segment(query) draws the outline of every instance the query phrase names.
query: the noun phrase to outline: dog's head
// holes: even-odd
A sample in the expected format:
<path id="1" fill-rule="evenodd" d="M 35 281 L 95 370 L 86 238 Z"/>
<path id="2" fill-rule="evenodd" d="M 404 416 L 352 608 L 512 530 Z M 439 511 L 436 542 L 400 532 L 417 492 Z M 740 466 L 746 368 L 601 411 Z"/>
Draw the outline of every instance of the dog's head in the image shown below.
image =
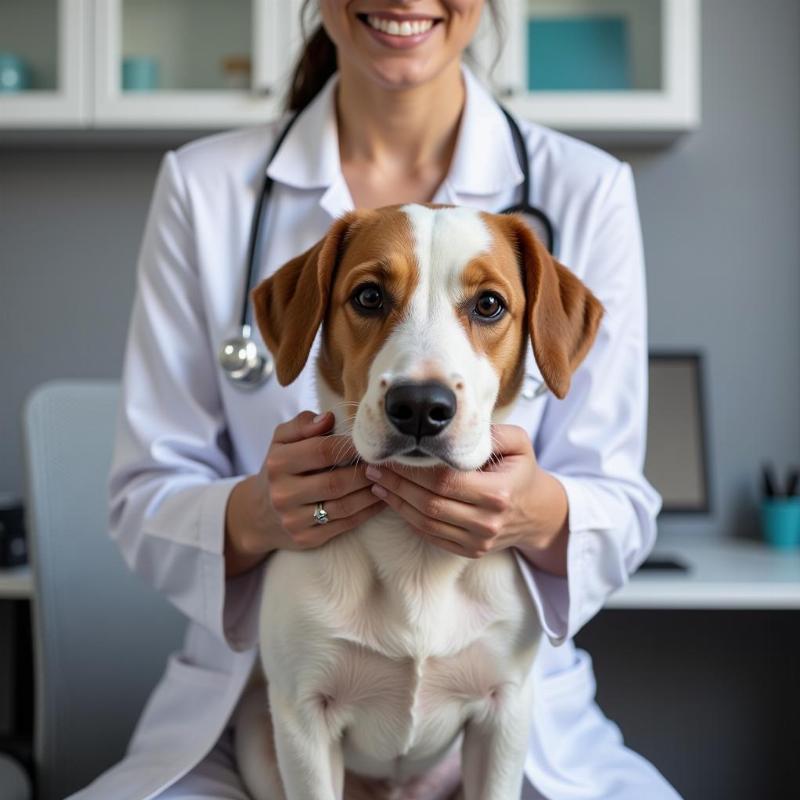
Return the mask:
<path id="1" fill-rule="evenodd" d="M 523 382 L 527 335 L 546 384 L 559 399 L 566 395 L 572 375 L 592 344 L 602 315 L 602 305 L 573 273 L 554 260 L 519 217 L 488 214 L 460 207 L 410 205 L 348 214 L 336 222 L 319 244 L 292 260 L 253 290 L 252 298 L 259 330 L 275 358 L 278 380 L 286 386 L 303 370 L 320 324 L 323 328 L 318 367 L 324 393 L 336 396 L 338 427 L 350 423 L 357 453 L 367 462 L 393 461 L 422 467 L 442 463 L 463 471 L 478 468 L 492 455 L 490 422 L 513 404 Z"/>

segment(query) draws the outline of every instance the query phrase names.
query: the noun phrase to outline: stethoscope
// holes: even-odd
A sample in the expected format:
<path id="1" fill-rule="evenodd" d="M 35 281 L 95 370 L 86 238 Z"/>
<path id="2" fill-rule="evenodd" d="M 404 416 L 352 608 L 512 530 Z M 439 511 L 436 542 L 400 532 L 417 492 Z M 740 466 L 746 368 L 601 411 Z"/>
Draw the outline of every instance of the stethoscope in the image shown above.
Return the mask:
<path id="1" fill-rule="evenodd" d="M 250 297 L 256 275 L 256 254 L 261 234 L 265 209 L 271 195 L 274 182 L 267 172 L 283 142 L 299 116 L 299 111 L 288 122 L 278 137 L 268 157 L 264 181 L 252 218 L 248 249 L 248 268 L 239 324 L 239 334 L 226 340 L 219 350 L 219 363 L 228 380 L 240 390 L 253 390 L 265 383 L 274 373 L 274 362 L 269 353 L 261 353 L 252 335 L 252 308 Z M 520 193 L 520 202 L 497 213 L 514 213 L 521 214 L 550 251 L 554 252 L 555 238 L 553 226 L 547 215 L 541 210 L 531 205 L 531 179 L 526 145 L 521 131 L 515 119 L 503 106 L 499 105 L 508 123 L 514 142 L 515 150 L 523 177 Z M 526 400 L 533 400 L 548 391 L 546 384 L 531 372 L 527 372 L 521 394 Z"/>

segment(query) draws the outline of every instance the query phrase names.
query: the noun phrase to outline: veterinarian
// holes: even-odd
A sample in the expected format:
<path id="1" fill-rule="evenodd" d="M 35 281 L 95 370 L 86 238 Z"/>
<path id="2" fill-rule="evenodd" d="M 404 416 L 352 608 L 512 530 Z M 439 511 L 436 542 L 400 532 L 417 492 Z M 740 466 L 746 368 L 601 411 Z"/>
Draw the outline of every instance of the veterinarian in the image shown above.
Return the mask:
<path id="1" fill-rule="evenodd" d="M 647 351 L 644 264 L 633 180 L 629 166 L 586 144 L 520 119 L 531 196 L 519 199 L 524 176 L 511 125 L 496 102 L 462 62 L 482 14 L 498 11 L 490 0 L 319 0 L 322 24 L 308 41 L 295 75 L 289 108 L 302 111 L 287 131 L 290 115 L 260 127 L 210 137 L 166 154 L 157 181 L 138 266 L 138 284 L 125 358 L 122 405 L 110 483 L 112 534 L 133 570 L 164 594 L 191 620 L 182 651 L 172 657 L 139 722 L 126 759 L 76 796 L 86 800 L 143 800 L 147 798 L 247 798 L 231 754 L 230 718 L 255 662 L 260 585 L 265 562 L 273 550 L 316 548 L 390 506 L 441 546 L 472 557 L 500 548 L 515 548 L 545 634 L 535 666 L 535 699 L 523 797 L 556 800 L 665 800 L 678 797 L 655 768 L 623 745 L 620 732 L 594 704 L 595 685 L 589 655 L 574 648 L 572 638 L 641 562 L 653 546 L 659 498 L 642 474 L 645 434 Z M 495 428 L 507 493 L 505 510 L 490 510 L 489 472 L 463 475 L 476 499 L 471 507 L 449 497 L 431 472 L 404 476 L 384 467 L 378 480 L 338 460 L 348 458 L 338 437 L 328 437 L 333 415 L 316 413 L 311 366 L 287 389 L 270 378 L 247 391 L 220 368 L 219 347 L 236 333 L 245 293 L 252 220 L 267 170 L 271 186 L 255 256 L 260 279 L 319 240 L 334 219 L 352 208 L 432 201 L 498 211 L 530 202 L 553 224 L 555 254 L 588 285 L 607 310 L 596 343 L 577 371 L 566 399 L 525 390 L 509 422 Z M 459 787 L 459 763 L 452 759 L 405 791 L 403 800 L 446 800 Z M 382 787 L 349 776 L 346 797 L 381 800 Z M 469 520 L 492 514 L 496 536 L 482 540 Z M 437 490 L 444 493 L 436 520 L 426 514 Z M 530 355 L 527 380 L 538 387 L 542 377 Z"/>

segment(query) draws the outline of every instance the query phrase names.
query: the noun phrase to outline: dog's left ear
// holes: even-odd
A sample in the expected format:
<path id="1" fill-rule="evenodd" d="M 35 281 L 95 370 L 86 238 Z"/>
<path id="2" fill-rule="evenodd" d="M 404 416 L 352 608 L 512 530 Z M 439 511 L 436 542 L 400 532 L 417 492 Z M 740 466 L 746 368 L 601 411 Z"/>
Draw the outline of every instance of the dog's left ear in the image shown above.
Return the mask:
<path id="1" fill-rule="evenodd" d="M 585 357 L 595 339 L 604 310 L 601 303 L 574 273 L 554 259 L 544 245 L 532 232 L 522 219 L 513 215 L 508 218 L 516 237 L 527 301 L 527 317 L 530 335 L 537 363 L 547 385 L 559 399 L 563 399 L 569 389 L 572 374 Z"/>
<path id="2" fill-rule="evenodd" d="M 354 211 L 336 220 L 322 240 L 305 252 L 291 260 L 253 289 L 251 293 L 255 319 L 265 343 L 275 358 L 276 374 L 281 385 L 288 385 L 296 379 L 304 367 L 318 329 L 325 315 L 335 271 L 343 250 L 346 237 L 359 215 Z"/>

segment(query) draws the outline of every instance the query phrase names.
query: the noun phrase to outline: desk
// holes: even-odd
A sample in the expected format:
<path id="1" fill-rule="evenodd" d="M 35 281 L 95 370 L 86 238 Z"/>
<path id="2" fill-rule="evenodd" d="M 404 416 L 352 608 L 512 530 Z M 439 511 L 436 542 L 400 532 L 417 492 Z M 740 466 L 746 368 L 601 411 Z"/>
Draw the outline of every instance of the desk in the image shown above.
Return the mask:
<path id="1" fill-rule="evenodd" d="M 739 610 L 774 609 L 779 610 L 800 609 L 800 551 L 787 553 L 777 551 L 758 541 L 678 535 L 665 535 L 659 539 L 653 553 L 653 557 L 673 557 L 689 565 L 689 572 L 641 572 L 635 575 L 626 586 L 609 598 L 606 607 L 616 609 L 724 609 Z M 0 569 L 0 599 L 30 599 L 34 593 L 32 573 L 29 566 L 11 569 Z"/>
<path id="2" fill-rule="evenodd" d="M 605 608 L 619 609 L 708 610 L 783 610 L 800 609 L 800 552 L 780 552 L 758 541 L 678 535 L 665 535 L 659 539 L 652 557 L 675 558 L 687 564 L 689 572 L 655 571 L 637 573 L 625 587 L 609 598 Z"/>
<path id="3" fill-rule="evenodd" d="M 0 599 L 30 599 L 33 595 L 33 579 L 31 570 L 29 566 L 24 566 L 15 568 L 4 568 L 0 569 Z"/>
<path id="4" fill-rule="evenodd" d="M 0 568 L 0 771 L 7 770 L 0 778 L 0 796 L 5 796 L 3 792 L 13 777 L 17 782 L 21 779 L 11 767 L 7 754 L 30 766 L 32 755 L 31 751 L 33 708 L 33 652 L 31 636 L 30 600 L 33 595 L 33 580 L 30 567 Z"/>

